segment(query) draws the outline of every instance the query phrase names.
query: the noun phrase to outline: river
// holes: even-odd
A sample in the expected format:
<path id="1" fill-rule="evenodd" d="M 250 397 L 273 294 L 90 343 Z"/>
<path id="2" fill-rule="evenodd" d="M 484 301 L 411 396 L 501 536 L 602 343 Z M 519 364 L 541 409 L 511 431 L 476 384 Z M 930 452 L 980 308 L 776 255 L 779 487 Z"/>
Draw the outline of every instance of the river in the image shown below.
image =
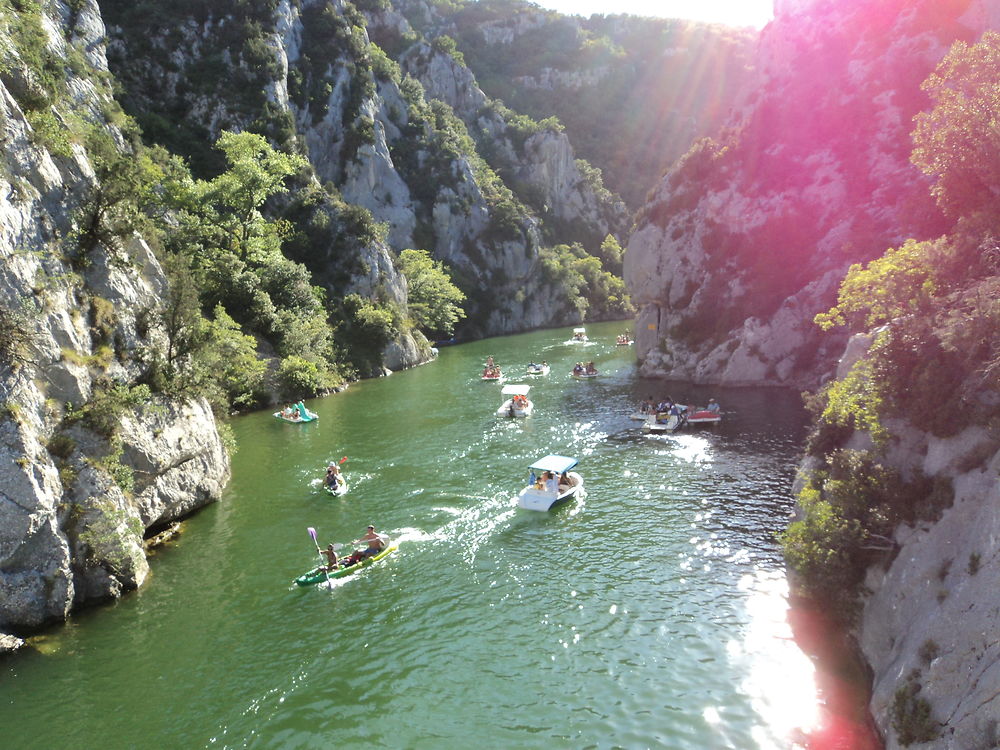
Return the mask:
<path id="1" fill-rule="evenodd" d="M 343 393 L 307 403 L 321 418 L 311 424 L 285 424 L 262 412 L 237 418 L 233 479 L 222 500 L 186 521 L 182 536 L 155 551 L 147 585 L 115 603 L 79 613 L 0 665 L 0 722 L 6 747 L 167 748 L 660 748 L 700 750 L 792 747 L 792 739 L 823 749 L 823 738 L 862 726 L 857 699 L 843 707 L 803 649 L 802 616 L 790 617 L 786 578 L 776 538 L 793 508 L 790 488 L 806 426 L 799 395 L 772 389 L 706 389 L 639 379 L 631 347 L 614 346 L 623 324 L 589 325 L 590 344 L 568 344 L 568 327 L 443 348 L 436 362 L 353 386 Z M 400 550 L 382 562 L 328 587 L 297 588 L 290 582 L 318 560 L 306 528 L 315 527 L 322 543 L 356 539 L 370 522 L 393 537 Z M 512 499 L 525 481 L 530 460 L 551 452 L 578 457 L 588 496 L 542 513 L 518 509 Z M 725 421 L 714 429 L 648 436 L 627 415 L 639 399 L 668 393 L 680 402 L 721 401 Z M 486 356 L 493 355 L 514 382 L 530 382 L 535 414 L 520 420 L 496 417 L 501 387 L 478 377 Z M 317 485 L 327 463 L 342 460 L 350 492 L 334 499 Z M 576 360 L 594 360 L 602 376 L 583 382 L 567 376 Z M 553 368 L 547 378 L 521 378 L 526 362 L 545 359 Z"/>

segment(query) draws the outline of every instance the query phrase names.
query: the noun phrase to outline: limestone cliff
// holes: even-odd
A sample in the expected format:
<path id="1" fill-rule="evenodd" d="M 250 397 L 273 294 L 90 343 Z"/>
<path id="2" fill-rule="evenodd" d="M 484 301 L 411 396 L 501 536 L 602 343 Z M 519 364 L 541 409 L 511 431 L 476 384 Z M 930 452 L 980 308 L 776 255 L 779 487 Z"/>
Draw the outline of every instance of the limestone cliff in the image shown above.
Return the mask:
<path id="1" fill-rule="evenodd" d="M 816 2 L 779 3 L 774 21 L 761 34 L 757 56 L 757 83 L 745 90 L 729 124 L 716 138 L 699 141 L 655 190 L 639 217 L 626 254 L 625 278 L 638 309 L 636 350 L 644 374 L 726 384 L 779 384 L 810 387 L 830 376 L 844 339 L 821 334 L 811 319 L 833 304 L 838 283 L 851 263 L 868 260 L 908 237 L 927 238 L 947 228 L 928 195 L 927 182 L 909 162 L 911 118 L 927 104 L 919 86 L 954 41 L 974 39 L 995 20 L 995 6 L 987 1 Z"/>
<path id="2" fill-rule="evenodd" d="M 161 334 L 148 325 L 168 285 L 159 263 L 142 237 L 124 229 L 113 237 L 86 229 L 102 187 L 81 134 L 126 148 L 122 134 L 109 118 L 115 110 L 104 58 L 104 29 L 95 3 L 51 4 L 52 15 L 36 10 L 5 17 L 3 63 L 0 75 L 0 127 L 5 145 L 0 173 L 0 630 L 25 631 L 65 618 L 75 606 L 112 597 L 142 584 L 148 572 L 142 545 L 145 532 L 179 518 L 219 497 L 230 470 L 211 409 L 203 400 L 168 399 L 136 385 L 144 355 Z M 58 69 L 66 78 L 40 76 Z"/>
<path id="3" fill-rule="evenodd" d="M 380 296 L 405 304 L 404 282 L 387 257 L 411 246 L 427 250 L 450 266 L 469 301 L 464 336 L 491 335 L 580 320 L 576 301 L 559 292 L 560 280 L 545 272 L 539 256 L 549 224 L 573 228 L 593 252 L 609 232 L 623 240 L 627 222 L 624 206 L 578 169 L 569 141 L 558 131 L 516 132 L 480 90 L 468 68 L 433 39 L 424 38 L 391 3 L 351 3 L 341 0 L 282 1 L 254 10 L 223 0 L 195 9 L 163 10 L 172 23 L 119 0 L 105 0 L 101 6 L 113 27 L 111 67 L 126 86 L 125 104 L 153 138 L 194 155 L 222 129 L 261 129 L 279 143 L 306 155 L 315 178 L 309 191 L 322 184 L 332 207 L 296 213 L 292 221 L 312 222 L 317 210 L 326 212 L 329 229 L 294 258 L 306 264 L 334 299 L 372 284 Z M 384 233 L 358 233 L 354 220 L 360 208 L 387 229 Z M 233 31 L 234 27 L 260 34 L 263 44 Z M 214 77 L 203 73 L 207 65 L 218 66 Z M 164 122 L 171 122 L 178 131 L 164 132 Z M 395 353 L 414 350 L 403 344 Z"/>

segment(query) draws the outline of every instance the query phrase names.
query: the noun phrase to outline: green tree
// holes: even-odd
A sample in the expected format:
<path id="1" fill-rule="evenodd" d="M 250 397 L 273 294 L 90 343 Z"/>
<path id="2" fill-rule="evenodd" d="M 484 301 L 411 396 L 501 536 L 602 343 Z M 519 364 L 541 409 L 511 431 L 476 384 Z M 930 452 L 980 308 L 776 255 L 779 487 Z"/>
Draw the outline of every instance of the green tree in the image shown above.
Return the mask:
<path id="1" fill-rule="evenodd" d="M 415 324 L 426 333 L 450 336 L 457 322 L 466 316 L 461 304 L 466 298 L 464 294 L 453 282 L 444 264 L 431 258 L 428 250 L 406 249 L 399 256 L 399 266 L 409 285 L 408 311 Z"/>
<path id="2" fill-rule="evenodd" d="M 932 193 L 943 211 L 955 219 L 976 214 L 993 217 L 994 223 L 1000 214 L 1000 77 L 1000 32 L 986 31 L 978 43 L 971 45 L 957 41 L 935 71 L 922 85 L 934 104 L 931 111 L 918 114 L 915 119 L 913 163 L 933 179 Z"/>
<path id="3" fill-rule="evenodd" d="M 285 179 L 306 165 L 305 159 L 297 155 L 286 154 L 273 149 L 263 136 L 249 132 L 235 133 L 224 131 L 215 145 L 224 153 L 229 169 L 210 182 L 205 197 L 213 203 L 229 240 L 229 248 L 245 261 L 259 261 L 278 252 L 287 228 L 284 222 L 267 220 L 259 211 L 269 197 L 286 191 Z"/>

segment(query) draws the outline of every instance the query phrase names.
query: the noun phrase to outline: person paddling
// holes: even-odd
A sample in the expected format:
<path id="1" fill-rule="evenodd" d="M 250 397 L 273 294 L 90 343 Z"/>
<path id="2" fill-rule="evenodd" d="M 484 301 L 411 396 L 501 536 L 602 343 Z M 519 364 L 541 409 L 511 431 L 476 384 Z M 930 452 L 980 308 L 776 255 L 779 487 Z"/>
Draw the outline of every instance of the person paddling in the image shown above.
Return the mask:
<path id="1" fill-rule="evenodd" d="M 329 544 L 326 549 L 322 549 L 317 546 L 317 550 L 327 558 L 327 565 L 323 568 L 328 572 L 339 569 L 340 565 L 333 544 Z"/>

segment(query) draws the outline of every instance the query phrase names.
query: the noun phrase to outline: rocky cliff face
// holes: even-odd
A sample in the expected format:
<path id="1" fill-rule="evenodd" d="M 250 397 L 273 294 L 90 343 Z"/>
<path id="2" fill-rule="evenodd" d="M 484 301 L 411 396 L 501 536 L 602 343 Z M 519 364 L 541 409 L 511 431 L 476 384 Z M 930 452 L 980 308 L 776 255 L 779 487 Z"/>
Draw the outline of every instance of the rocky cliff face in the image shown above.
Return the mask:
<path id="1" fill-rule="evenodd" d="M 871 593 L 866 602 L 860 626 L 860 646 L 875 675 L 871 708 L 891 750 L 906 746 L 903 732 L 920 724 L 920 700 L 929 708 L 925 724 L 941 733 L 929 742 L 916 742 L 909 747 L 958 749 L 996 747 L 1000 741 L 1000 605 L 995 594 L 1000 582 L 1000 556 L 997 552 L 1000 535 L 1000 457 L 995 436 L 977 426 L 949 439 L 934 438 L 909 426 L 899 425 L 895 431 L 900 441 L 898 459 L 929 476 L 950 482 L 955 494 L 954 504 L 937 521 L 899 528 L 894 536 L 900 547 L 889 567 L 870 570 L 865 583 Z"/>
<path id="2" fill-rule="evenodd" d="M 998 666 L 998 603 L 994 593 L 1000 582 L 1000 559 L 996 553 L 1000 529 L 1000 439 L 990 426 L 971 425 L 948 437 L 936 437 L 917 422 L 896 418 L 886 425 L 892 437 L 879 461 L 908 480 L 923 479 L 947 491 L 951 504 L 930 518 L 913 524 L 901 523 L 892 534 L 893 549 L 882 551 L 883 559 L 867 569 L 861 614 L 856 626 L 856 638 L 873 674 L 871 713 L 889 750 L 906 747 L 959 749 L 995 747 L 1000 740 L 1000 670 Z M 873 339 L 870 335 L 853 336 L 839 364 L 837 378 L 843 378 L 855 364 L 866 358 Z M 847 447 L 868 451 L 874 446 L 868 432 L 854 432 L 847 441 Z M 807 459 L 801 469 L 807 473 L 816 469 L 815 459 Z"/>
<path id="3" fill-rule="evenodd" d="M 419 246 L 455 269 L 458 282 L 470 299 L 465 335 L 491 335 L 580 320 L 575 307 L 561 296 L 539 270 L 539 251 L 546 222 L 575 227 L 594 250 L 609 232 L 623 238 L 627 220 L 624 207 L 580 172 L 567 138 L 549 129 L 526 136 L 514 132 L 477 85 L 474 76 L 453 55 L 414 29 L 393 3 L 362 14 L 344 0 L 306 0 L 300 3 L 276 2 L 273 14 L 262 10 L 249 20 L 260 28 L 273 59 L 256 68 L 254 96 L 219 82 L 246 76 L 248 48 L 238 49 L 225 30 L 246 11 L 222 0 L 194 13 L 179 13 L 171 28 L 163 28 L 153 19 L 136 17 L 127 4 L 109 0 L 103 7 L 115 23 L 112 68 L 123 81 L 137 118 L 152 111 L 185 129 L 214 136 L 223 128 L 238 130 L 268 122 L 277 140 L 298 142 L 320 183 L 343 204 L 329 216 L 338 230 L 330 233 L 329 244 L 315 242 L 301 259 L 334 297 L 375 286 L 380 295 L 405 303 L 405 284 L 388 259 L 389 252 Z M 358 206 L 388 228 L 384 238 L 365 236 L 344 247 L 344 238 L 355 231 L 350 219 Z M 208 62 L 221 65 L 225 75 L 203 85 L 192 85 Z M 162 79 L 184 83 L 163 90 Z M 434 8 L 421 5 L 417 10 L 433 17 Z M 405 344 L 394 348 L 395 353 L 414 350 Z"/>
<path id="4" fill-rule="evenodd" d="M 774 22 L 763 31 L 758 48 L 757 82 L 738 103 L 729 127 L 714 141 L 700 141 L 662 182 L 641 214 L 626 253 L 625 278 L 638 309 L 636 350 L 644 374 L 727 384 L 777 384 L 811 387 L 829 375 L 845 341 L 818 332 L 811 318 L 834 303 L 836 287 L 850 263 L 869 260 L 907 237 L 931 237 L 945 228 L 928 195 L 926 182 L 908 160 L 912 116 L 927 104 L 919 87 L 955 39 L 973 39 L 989 26 L 995 10 L 990 2 L 819 2 L 780 3 Z"/>
<path id="5" fill-rule="evenodd" d="M 229 475 L 229 464 L 211 411 L 203 401 L 171 401 L 131 387 L 154 335 L 143 322 L 161 302 L 167 279 L 143 238 L 131 234 L 120 243 L 80 245 L 79 217 L 99 186 L 87 153 L 78 142 L 59 137 L 66 124 L 50 121 L 47 108 L 29 109 L 22 102 L 38 102 L 45 94 L 23 36 L 5 40 L 4 69 L 0 77 L 0 125 L 5 146 L 0 177 L 0 426 L 0 629 L 26 631 L 66 617 L 74 606 L 111 597 L 141 584 L 149 571 L 142 548 L 144 533 L 217 499 Z M 74 9 L 56 3 L 57 16 L 23 14 L 21 21 L 42 32 L 34 38 L 56 64 L 74 59 L 75 72 L 59 84 L 73 105 L 60 108 L 121 144 L 121 134 L 96 113 L 113 109 L 104 63 L 103 28 L 95 3 L 74 4 Z"/>

